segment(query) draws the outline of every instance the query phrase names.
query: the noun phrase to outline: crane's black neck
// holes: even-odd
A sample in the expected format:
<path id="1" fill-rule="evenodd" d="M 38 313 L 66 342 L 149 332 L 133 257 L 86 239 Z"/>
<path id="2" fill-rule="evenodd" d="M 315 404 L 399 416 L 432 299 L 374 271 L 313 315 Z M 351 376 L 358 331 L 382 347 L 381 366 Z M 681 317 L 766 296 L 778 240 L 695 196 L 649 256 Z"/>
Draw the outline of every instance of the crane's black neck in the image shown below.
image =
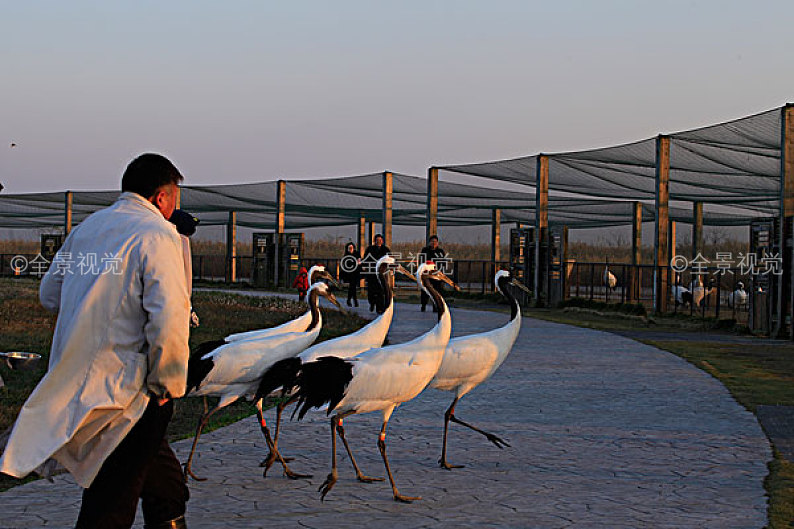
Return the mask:
<path id="1" fill-rule="evenodd" d="M 429 275 L 424 275 L 422 278 L 422 283 L 432 298 L 435 305 L 437 309 L 438 315 L 438 320 L 440 321 L 445 311 L 445 305 L 442 296 L 437 292 L 433 286 L 432 281 Z"/>
<path id="2" fill-rule="evenodd" d="M 319 304 L 318 293 L 316 289 L 311 289 L 309 293 L 309 298 L 308 300 L 311 313 L 311 321 L 306 331 L 307 332 L 311 331 L 316 328 L 319 323 L 320 319 Z"/>
<path id="3" fill-rule="evenodd" d="M 378 277 L 381 284 L 384 290 L 385 307 L 389 307 L 391 304 L 393 296 L 393 291 L 391 286 L 391 282 L 387 274 L 388 269 L 388 265 L 386 263 L 382 263 L 378 270 Z"/>
<path id="4" fill-rule="evenodd" d="M 518 302 L 510 290 L 507 288 L 510 283 L 507 276 L 499 277 L 498 283 L 499 289 L 502 294 L 507 298 L 510 304 L 511 308 L 511 321 L 517 317 L 519 310 L 519 306 Z"/>

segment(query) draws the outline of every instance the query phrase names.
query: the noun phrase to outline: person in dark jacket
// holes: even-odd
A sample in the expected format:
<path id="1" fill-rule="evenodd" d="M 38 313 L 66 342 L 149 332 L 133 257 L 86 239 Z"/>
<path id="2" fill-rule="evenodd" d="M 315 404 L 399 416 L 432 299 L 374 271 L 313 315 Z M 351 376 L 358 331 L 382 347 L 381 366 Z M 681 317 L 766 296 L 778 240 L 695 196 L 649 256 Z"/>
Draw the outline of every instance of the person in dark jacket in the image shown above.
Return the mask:
<path id="1" fill-rule="evenodd" d="M 425 262 L 429 261 L 436 263 L 436 260 L 440 260 L 445 259 L 447 254 L 439 245 L 439 240 L 437 235 L 431 235 L 426 246 L 420 251 L 420 261 Z M 421 308 L 423 312 L 426 310 L 426 306 L 429 301 L 429 295 L 422 289 L 420 298 Z M 440 291 L 442 287 L 442 281 L 431 280 L 434 288 L 438 291 Z M 436 312 L 435 306 L 432 311 Z"/>
<path id="2" fill-rule="evenodd" d="M 360 280 L 360 268 L 361 256 L 355 245 L 350 241 L 345 247 L 345 252 L 340 264 L 340 270 L 339 277 L 341 281 L 348 283 L 347 305 L 358 307 L 357 290 Z"/>
<path id="3" fill-rule="evenodd" d="M 379 315 L 385 311 L 385 292 L 380 282 L 375 269 L 375 265 L 378 260 L 384 256 L 390 253 L 390 249 L 384 243 L 384 237 L 380 234 L 376 234 L 372 245 L 368 246 L 364 253 L 361 264 L 361 272 L 365 277 L 368 294 L 368 299 L 370 306 L 370 312 L 377 310 Z"/>

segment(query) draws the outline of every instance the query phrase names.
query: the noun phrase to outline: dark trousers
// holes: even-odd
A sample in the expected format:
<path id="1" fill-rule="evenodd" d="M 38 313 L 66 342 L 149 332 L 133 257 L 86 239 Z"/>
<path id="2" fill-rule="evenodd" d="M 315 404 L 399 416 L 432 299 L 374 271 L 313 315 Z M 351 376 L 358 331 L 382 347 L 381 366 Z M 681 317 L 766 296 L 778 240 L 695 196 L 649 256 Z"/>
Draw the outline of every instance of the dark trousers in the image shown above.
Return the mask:
<path id="1" fill-rule="evenodd" d="M 153 524 L 174 519 L 184 514 L 189 494 L 180 465 L 165 436 L 167 426 L 173 413 L 173 401 L 160 406 L 153 397 L 149 403 L 142 417 L 106 460 L 89 488 L 84 490 L 76 529 L 101 528 L 105 529 L 128 528 L 133 524 L 139 499 L 141 499 L 145 525 Z"/>
<path id="2" fill-rule="evenodd" d="M 377 313 L 383 313 L 385 310 L 385 293 L 379 279 L 375 276 L 368 276 L 366 278 L 366 282 L 368 294 L 368 303 L 376 308 Z"/>
<path id="3" fill-rule="evenodd" d="M 420 293 L 420 302 L 423 309 L 429 303 L 434 307 L 434 303 L 430 300 L 430 296 L 422 289 Z M 437 280 L 430 280 L 431 285 L 436 291 L 441 292 L 442 286 L 442 282 Z"/>
<path id="4" fill-rule="evenodd" d="M 347 301 L 355 301 L 357 305 L 357 295 L 358 281 L 351 281 L 348 285 Z"/>

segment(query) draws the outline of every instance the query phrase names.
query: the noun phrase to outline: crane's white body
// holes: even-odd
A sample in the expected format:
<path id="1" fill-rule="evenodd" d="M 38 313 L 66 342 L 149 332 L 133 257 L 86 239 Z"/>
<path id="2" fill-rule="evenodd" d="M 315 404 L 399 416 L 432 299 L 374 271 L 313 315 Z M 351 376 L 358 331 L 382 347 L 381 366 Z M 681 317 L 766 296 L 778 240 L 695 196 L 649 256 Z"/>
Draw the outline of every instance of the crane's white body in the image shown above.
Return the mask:
<path id="1" fill-rule="evenodd" d="M 498 369 L 507 357 L 517 339 L 521 326 L 521 313 L 519 308 L 518 315 L 505 325 L 487 332 L 455 338 L 450 341 L 446 348 L 440 368 L 431 382 L 430 387 L 446 391 L 455 391 L 457 398 L 461 397 L 486 380 Z"/>
<path id="2" fill-rule="evenodd" d="M 747 293 L 744 289 L 744 285 L 740 282 L 737 289 L 729 294 L 728 301 L 730 307 L 744 306 L 747 302 L 748 297 Z"/>
<path id="3" fill-rule="evenodd" d="M 368 350 L 382 345 L 388 333 L 392 321 L 394 309 L 394 303 L 393 298 L 385 311 L 371 322 L 357 331 L 349 334 L 313 345 L 298 355 L 303 363 L 313 361 L 324 356 L 333 356 L 343 358 L 349 358 L 354 357 Z"/>
<path id="4" fill-rule="evenodd" d="M 226 336 L 224 340 L 228 343 L 245 340 L 255 340 L 267 338 L 281 334 L 306 331 L 311 321 L 311 309 L 302 315 L 281 325 L 274 327 L 231 334 Z M 315 265 L 310 268 L 308 275 L 310 284 L 315 284 L 312 280 L 314 273 L 318 271 L 324 271 L 325 267 L 321 265 Z"/>
<path id="5" fill-rule="evenodd" d="M 617 284 L 617 279 L 615 275 L 611 273 L 607 265 L 606 269 L 605 269 L 603 277 L 603 281 L 604 285 L 610 289 L 614 289 Z"/>
<path id="6" fill-rule="evenodd" d="M 442 298 L 443 312 L 438 323 L 428 332 L 408 342 L 369 350 L 349 360 L 353 365 L 353 377 L 346 389 L 343 398 L 333 410 L 336 414 L 361 413 L 381 411 L 385 423 L 397 406 L 414 398 L 425 389 L 440 367 L 446 347 L 449 342 L 452 326 L 449 311 Z M 422 268 L 431 265 L 422 265 L 416 276 L 421 279 Z"/>
<path id="7" fill-rule="evenodd" d="M 317 338 L 321 330 L 322 319 L 319 324 L 309 332 L 291 332 L 256 340 L 245 340 L 226 344 L 203 356 L 202 359 L 212 359 L 213 367 L 197 389 L 188 394 L 188 396 L 216 396 L 221 398 L 218 408 L 223 407 L 242 397 L 253 398 L 261 378 L 268 368 L 280 360 L 296 356 L 312 344 Z"/>
<path id="8" fill-rule="evenodd" d="M 671 288 L 676 303 L 680 304 L 684 304 L 685 302 L 683 298 L 683 294 L 690 292 L 687 288 L 681 285 L 673 285 Z"/>

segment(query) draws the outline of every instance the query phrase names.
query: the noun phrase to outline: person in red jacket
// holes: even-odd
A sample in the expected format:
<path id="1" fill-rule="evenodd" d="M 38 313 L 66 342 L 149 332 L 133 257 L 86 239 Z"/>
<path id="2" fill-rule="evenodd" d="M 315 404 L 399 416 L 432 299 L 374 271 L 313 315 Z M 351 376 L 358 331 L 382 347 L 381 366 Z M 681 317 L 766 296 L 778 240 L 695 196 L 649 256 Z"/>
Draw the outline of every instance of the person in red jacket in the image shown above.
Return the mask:
<path id="1" fill-rule="evenodd" d="M 292 287 L 298 290 L 299 301 L 304 301 L 307 290 L 308 292 L 309 286 L 308 274 L 305 267 L 301 267 L 301 268 L 292 285 Z"/>

